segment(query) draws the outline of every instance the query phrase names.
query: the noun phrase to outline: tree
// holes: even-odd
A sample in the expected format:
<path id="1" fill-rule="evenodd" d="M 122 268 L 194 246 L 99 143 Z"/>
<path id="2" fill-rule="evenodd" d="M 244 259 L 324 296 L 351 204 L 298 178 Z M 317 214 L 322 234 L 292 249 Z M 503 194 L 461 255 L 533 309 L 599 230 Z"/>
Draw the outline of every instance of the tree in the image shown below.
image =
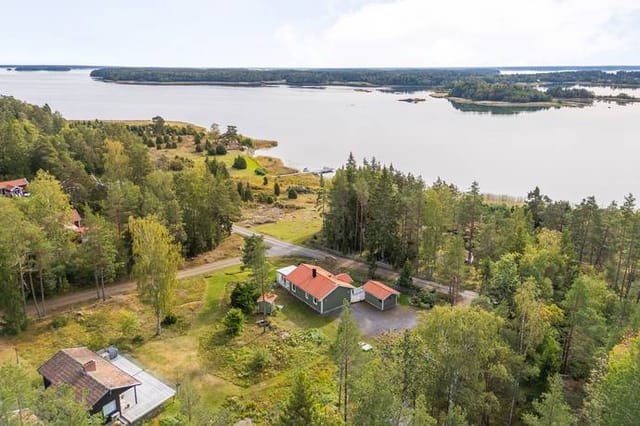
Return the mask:
<path id="1" fill-rule="evenodd" d="M 424 356 L 428 361 L 424 365 L 422 390 L 429 398 L 432 408 L 432 413 L 447 416 L 457 406 L 466 411 L 470 424 L 481 424 L 481 419 L 496 413 L 500 410 L 499 398 L 508 397 L 506 391 L 513 380 L 509 367 L 513 361 L 513 353 L 504 341 L 501 334 L 504 321 L 494 314 L 478 308 L 456 307 L 443 307 L 437 306 L 430 313 L 429 320 L 417 330 L 422 339 Z"/>
<path id="2" fill-rule="evenodd" d="M 247 168 L 247 162 L 245 158 L 239 155 L 234 159 L 232 166 L 232 168 L 239 170 L 242 170 Z"/>
<path id="3" fill-rule="evenodd" d="M 251 270 L 252 279 L 259 291 L 261 296 L 264 298 L 267 291 L 267 287 L 269 267 L 266 258 L 266 245 L 262 236 L 258 235 L 251 235 L 244 238 L 243 256 L 242 257 L 243 265 Z M 266 318 L 266 305 L 263 305 L 262 317 L 264 321 Z M 266 321 L 265 324 L 263 331 L 266 330 Z"/>
<path id="4" fill-rule="evenodd" d="M 257 299 L 260 294 L 260 290 L 253 281 L 251 282 L 236 284 L 230 295 L 230 303 L 232 307 L 238 308 L 248 315 L 254 313 L 257 303 Z"/>
<path id="5" fill-rule="evenodd" d="M 84 234 L 85 241 L 83 245 L 82 256 L 87 267 L 93 270 L 98 300 L 106 300 L 105 289 L 105 282 L 112 282 L 115 277 L 116 271 L 118 267 L 117 260 L 118 253 L 117 246 L 117 237 L 116 232 L 112 225 L 103 217 L 88 212 L 85 218 L 86 230 Z"/>
<path id="6" fill-rule="evenodd" d="M 224 317 L 223 322 L 226 332 L 231 336 L 236 336 L 240 334 L 243 328 L 244 324 L 245 317 L 241 310 L 236 308 L 231 308 Z"/>
<path id="7" fill-rule="evenodd" d="M 72 222 L 72 213 L 68 195 L 64 191 L 59 181 L 52 175 L 43 171 L 39 171 L 30 186 L 32 195 L 24 206 L 26 210 L 27 217 L 41 228 L 45 238 L 39 241 L 32 247 L 31 254 L 34 258 L 40 286 L 41 308 L 40 316 L 46 315 L 45 302 L 45 288 L 48 283 L 60 286 L 65 274 L 65 265 L 69 260 L 75 247 L 71 241 L 72 232 L 67 228 Z"/>
<path id="8" fill-rule="evenodd" d="M 277 198 L 279 196 L 281 191 L 280 186 L 278 182 L 275 182 L 274 187 L 274 194 Z"/>
<path id="9" fill-rule="evenodd" d="M 339 379 L 338 402 L 339 409 L 342 409 L 344 422 L 348 422 L 348 415 L 351 375 L 356 364 L 361 351 L 358 345 L 360 335 L 358 326 L 352 316 L 349 302 L 345 299 L 343 302 L 342 311 L 335 341 L 332 346 L 332 353 L 338 368 Z"/>
<path id="10" fill-rule="evenodd" d="M 98 426 L 103 424 L 103 417 L 99 414 L 91 416 L 87 413 L 86 405 L 77 400 L 78 396 L 70 385 L 64 384 L 60 384 L 55 386 L 51 386 L 41 393 L 35 412 L 39 419 L 51 426 L 64 426 L 68 425 L 87 426 Z"/>
<path id="11" fill-rule="evenodd" d="M 298 197 L 297 191 L 292 187 L 290 187 L 287 192 L 287 198 L 290 199 L 297 199 Z"/>
<path id="12" fill-rule="evenodd" d="M 490 268 L 490 276 L 483 285 L 482 289 L 482 293 L 488 296 L 494 304 L 501 304 L 507 308 L 509 313 L 513 311 L 514 302 L 513 299 L 516 291 L 520 285 L 520 279 L 515 253 L 509 253 L 504 255 L 496 262 L 492 262 Z"/>
<path id="13" fill-rule="evenodd" d="M 298 372 L 294 378 L 294 382 L 284 408 L 277 423 L 283 426 L 310 426 L 318 423 L 318 409 L 316 400 L 312 390 L 310 382 L 307 376 L 302 372 Z"/>
<path id="14" fill-rule="evenodd" d="M 36 399 L 37 394 L 30 382 L 29 378 L 23 368 L 17 365 L 11 364 L 5 364 L 0 367 L 0 424 L 5 425 L 12 425 L 23 424 L 28 416 L 21 411 L 32 407 Z"/>
<path id="15" fill-rule="evenodd" d="M 220 155 L 225 155 L 227 154 L 227 150 L 225 146 L 222 144 L 217 144 L 215 147 L 215 155 L 222 156 Z"/>
<path id="16" fill-rule="evenodd" d="M 438 278 L 449 287 L 449 301 L 452 306 L 456 304 L 459 290 L 463 282 L 464 265 L 465 257 L 464 241 L 459 235 L 451 235 L 445 241 L 442 257 L 437 265 L 436 274 Z"/>
<path id="17" fill-rule="evenodd" d="M 467 263 L 471 263 L 474 249 L 474 239 L 478 225 L 481 221 L 482 205 L 483 200 L 480 191 L 478 182 L 474 181 L 471 186 L 469 192 L 466 193 L 462 199 L 460 217 L 461 222 L 460 224 L 463 228 L 467 237 Z"/>
<path id="18" fill-rule="evenodd" d="M 156 317 L 156 336 L 161 334 L 161 318 L 172 311 L 173 303 L 173 294 L 176 283 L 176 277 L 178 266 L 181 262 L 180 247 L 174 243 L 166 228 L 158 220 L 154 215 L 149 217 L 137 219 L 129 218 L 129 228 L 132 240 L 132 253 L 134 262 L 133 273 L 138 282 L 138 290 L 143 301 L 151 305 Z"/>
<path id="19" fill-rule="evenodd" d="M 587 399 L 585 406 L 588 416 L 587 423 L 605 426 L 630 425 L 636 424 L 640 414 L 640 404 L 636 392 L 640 385 L 640 336 L 627 337 L 612 349 L 602 363 L 592 373 L 591 382 L 587 387 Z"/>
<path id="20" fill-rule="evenodd" d="M 160 116 L 154 116 L 152 119 L 154 135 L 159 136 L 164 134 L 164 130 L 165 120 Z"/>
<path id="21" fill-rule="evenodd" d="M 396 372 L 379 359 L 375 359 L 367 361 L 367 368 L 356 373 L 359 377 L 354 381 L 351 399 L 352 407 L 352 414 L 351 423 L 355 425 L 366 425 L 377 426 L 398 424 L 402 416 L 402 396 L 399 390 Z"/>
<path id="22" fill-rule="evenodd" d="M 436 426 L 437 424 L 436 420 L 429 414 L 425 396 L 423 395 L 419 395 L 416 400 L 415 406 L 413 412 L 412 417 L 409 423 L 409 426 Z"/>
<path id="23" fill-rule="evenodd" d="M 570 406 L 566 403 L 563 392 L 563 382 L 559 375 L 549 377 L 549 390 L 543 394 L 538 400 L 533 402 L 534 412 L 525 414 L 522 419 L 525 425 L 532 426 L 570 426 L 576 424 L 576 419 L 571 413 Z M 623 423 L 613 423 L 616 424 L 625 424 Z"/>
<path id="24" fill-rule="evenodd" d="M 408 259 L 404 264 L 399 277 L 396 282 L 396 287 L 403 288 L 409 288 L 407 289 L 413 288 L 412 267 Z"/>
<path id="25" fill-rule="evenodd" d="M 580 275 L 574 282 L 567 294 L 562 304 L 565 314 L 565 325 L 563 333 L 562 372 L 571 374 L 576 377 L 586 377 L 594 365 L 595 349 L 603 344 L 606 336 L 606 313 L 614 296 L 608 289 L 605 282 L 598 278 L 584 275 Z"/>

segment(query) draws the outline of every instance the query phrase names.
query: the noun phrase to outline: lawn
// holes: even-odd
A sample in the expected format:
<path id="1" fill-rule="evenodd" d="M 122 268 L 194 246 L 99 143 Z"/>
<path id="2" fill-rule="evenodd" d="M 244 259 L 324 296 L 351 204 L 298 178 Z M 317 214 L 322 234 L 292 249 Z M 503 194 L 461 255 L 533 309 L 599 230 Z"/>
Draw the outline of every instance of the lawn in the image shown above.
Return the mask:
<path id="1" fill-rule="evenodd" d="M 315 208 L 315 198 L 314 194 L 300 196 L 296 202 L 291 204 L 291 208 L 285 208 L 283 214 L 276 222 L 259 225 L 253 227 L 254 230 L 283 240 L 297 244 L 302 244 L 311 239 L 322 230 L 322 219 Z"/>
<path id="2" fill-rule="evenodd" d="M 175 312 L 179 319 L 177 323 L 164 329 L 161 336 L 155 338 L 153 315 L 149 307 L 141 304 L 135 292 L 114 297 L 104 303 L 99 303 L 61 313 L 52 318 L 35 322 L 19 337 L 0 337 L 0 363 L 15 362 L 17 351 L 21 365 L 37 380 L 36 368 L 60 348 L 86 345 L 95 350 L 113 344 L 142 364 L 149 371 L 171 384 L 189 384 L 200 396 L 200 408 L 211 415 L 223 407 L 237 418 L 251 417 L 258 424 L 271 423 L 288 391 L 287 387 L 295 371 L 302 369 L 316 377 L 317 390 L 324 405 L 332 403 L 335 396 L 333 379 L 334 367 L 328 355 L 329 342 L 335 337 L 337 326 L 336 317 L 321 317 L 283 291 L 275 289 L 279 296 L 277 303 L 285 307 L 271 318 L 273 327 L 264 333 L 256 324 L 257 316 L 248 316 L 242 335 L 234 338 L 226 337 L 221 321 L 228 308 L 228 299 L 233 283 L 248 279 L 248 273 L 237 266 L 218 271 L 206 277 L 192 278 L 179 281 L 175 296 Z M 169 404 L 159 418 L 175 415 L 179 410 L 179 400 Z M 256 368 L 253 361 L 260 352 L 268 352 L 268 362 L 262 368 Z M 271 276 L 275 277 L 275 268 L 297 262 L 291 259 L 276 259 Z M 123 318 L 136 318 L 134 329 L 125 331 Z"/>

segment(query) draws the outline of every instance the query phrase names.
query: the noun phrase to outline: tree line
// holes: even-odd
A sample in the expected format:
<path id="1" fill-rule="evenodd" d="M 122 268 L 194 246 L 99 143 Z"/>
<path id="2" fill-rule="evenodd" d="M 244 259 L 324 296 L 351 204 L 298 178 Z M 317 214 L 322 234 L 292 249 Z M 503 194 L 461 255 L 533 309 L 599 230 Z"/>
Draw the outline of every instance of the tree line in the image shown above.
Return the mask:
<path id="1" fill-rule="evenodd" d="M 420 385 L 432 417 L 441 422 L 448 416 L 462 413 L 470 424 L 514 424 L 533 413 L 550 398 L 558 398 L 544 393 L 558 388 L 558 374 L 574 385 L 571 392 L 572 415 L 587 416 L 588 399 L 582 400 L 583 382 L 599 383 L 607 372 L 605 354 L 637 333 L 640 314 L 640 285 L 638 273 L 640 258 L 640 218 L 634 197 L 629 193 L 620 205 L 614 202 L 606 207 L 599 206 L 594 197 L 587 197 L 576 205 L 563 201 L 553 201 L 536 188 L 529 193 L 524 203 L 511 205 L 488 203 L 475 182 L 464 192 L 440 179 L 428 187 L 419 179 L 371 160 L 358 165 L 351 155 L 345 166 L 337 171 L 333 180 L 326 188 L 323 234 L 325 244 L 344 253 L 361 255 L 371 261 L 371 273 L 375 273 L 375 261 L 382 261 L 410 268 L 413 274 L 436 280 L 450 287 L 450 301 L 453 305 L 461 288 L 472 288 L 479 292 L 473 308 L 435 309 L 424 326 L 402 338 L 380 357 L 396 356 L 406 339 L 416 339 L 419 351 L 407 359 L 419 359 L 423 373 L 407 375 L 428 381 Z M 369 379 L 378 389 L 388 367 L 381 367 L 380 377 Z M 401 407 L 404 393 L 387 395 Z M 364 412 L 370 412 L 377 404 L 372 402 Z M 414 408 L 417 401 L 414 397 L 408 406 Z M 600 411 L 612 414 L 605 406 Z"/>
<path id="2" fill-rule="evenodd" d="M 161 156 L 154 160 L 143 140 L 140 129 L 120 124 L 97 122 L 68 122 L 48 107 L 34 106 L 3 96 L 0 100 L 0 179 L 29 178 L 30 198 L 0 198 L 0 291 L 5 331 L 18 332 L 26 326 L 25 304 L 31 300 L 39 316 L 46 315 L 46 297 L 72 287 L 95 283 L 97 298 L 104 298 L 104 285 L 130 272 L 133 264 L 132 236 L 129 219 L 154 216 L 167 231 L 172 241 L 181 246 L 180 255 L 191 257 L 215 247 L 231 232 L 232 223 L 239 217 L 239 198 L 228 172 L 222 163 L 187 163 L 178 171 L 173 171 L 168 161 Z M 83 218 L 78 229 L 73 227 L 75 208 Z"/>

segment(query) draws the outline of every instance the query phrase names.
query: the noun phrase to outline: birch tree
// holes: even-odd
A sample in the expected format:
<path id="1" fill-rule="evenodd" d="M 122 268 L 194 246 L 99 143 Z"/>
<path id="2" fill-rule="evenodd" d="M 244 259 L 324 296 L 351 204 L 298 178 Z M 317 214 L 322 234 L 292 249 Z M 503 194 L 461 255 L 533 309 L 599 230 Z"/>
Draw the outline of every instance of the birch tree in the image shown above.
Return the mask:
<path id="1" fill-rule="evenodd" d="M 156 336 L 161 334 L 161 318 L 172 311 L 173 303 L 173 295 L 176 283 L 176 277 L 178 266 L 181 260 L 179 245 L 174 243 L 168 231 L 158 220 L 154 215 L 146 218 L 129 218 L 129 228 L 132 238 L 132 253 L 134 262 L 133 273 L 138 282 L 138 290 L 143 301 L 151 306 L 156 316 Z"/>

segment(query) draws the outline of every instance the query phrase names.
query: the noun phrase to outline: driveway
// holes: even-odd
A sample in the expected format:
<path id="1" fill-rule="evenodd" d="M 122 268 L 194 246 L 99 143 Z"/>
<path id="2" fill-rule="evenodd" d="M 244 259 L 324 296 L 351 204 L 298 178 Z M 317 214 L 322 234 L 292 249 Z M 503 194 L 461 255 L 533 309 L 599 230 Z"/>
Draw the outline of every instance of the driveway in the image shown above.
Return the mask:
<path id="1" fill-rule="evenodd" d="M 354 319 L 359 324 L 361 332 L 366 335 L 372 337 L 379 335 L 387 331 L 398 331 L 415 328 L 417 324 L 416 310 L 407 306 L 399 305 L 387 311 L 381 311 L 369 304 L 370 303 L 362 302 L 352 304 L 351 308 Z"/>

